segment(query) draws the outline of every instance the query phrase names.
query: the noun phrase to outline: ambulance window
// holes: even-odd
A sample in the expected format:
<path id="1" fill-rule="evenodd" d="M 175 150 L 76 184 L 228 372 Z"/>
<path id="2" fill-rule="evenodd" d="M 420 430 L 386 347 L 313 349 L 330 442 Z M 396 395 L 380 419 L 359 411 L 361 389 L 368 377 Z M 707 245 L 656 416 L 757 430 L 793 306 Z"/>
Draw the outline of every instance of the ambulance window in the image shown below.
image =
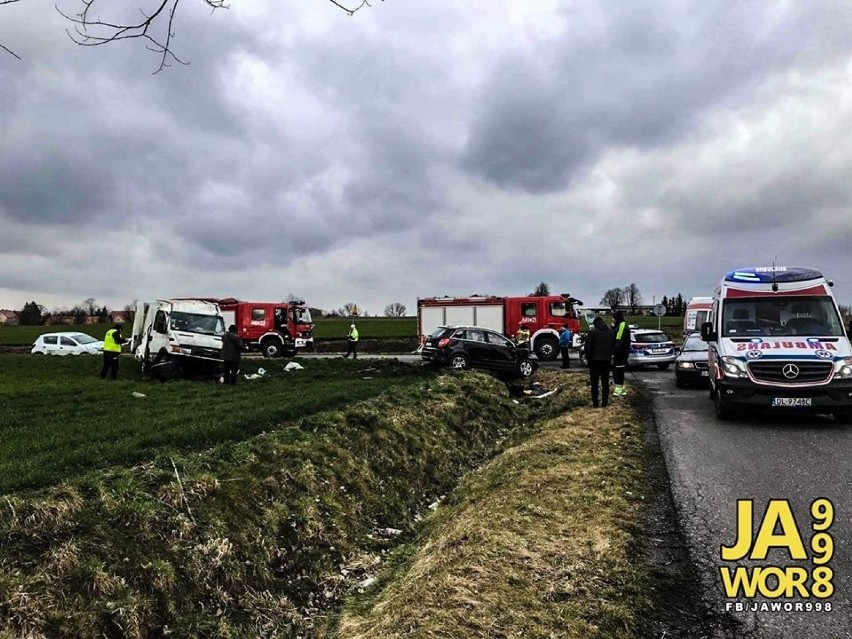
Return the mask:
<path id="1" fill-rule="evenodd" d="M 251 322 L 261 322 L 265 321 L 266 309 L 264 308 L 252 308 L 251 315 Z"/>
<path id="2" fill-rule="evenodd" d="M 521 315 L 524 317 L 536 317 L 537 313 L 537 303 L 522 303 L 521 306 Z"/>
<path id="3" fill-rule="evenodd" d="M 568 315 L 566 305 L 564 302 L 554 302 L 550 304 L 550 315 L 556 317 L 564 317 Z"/>

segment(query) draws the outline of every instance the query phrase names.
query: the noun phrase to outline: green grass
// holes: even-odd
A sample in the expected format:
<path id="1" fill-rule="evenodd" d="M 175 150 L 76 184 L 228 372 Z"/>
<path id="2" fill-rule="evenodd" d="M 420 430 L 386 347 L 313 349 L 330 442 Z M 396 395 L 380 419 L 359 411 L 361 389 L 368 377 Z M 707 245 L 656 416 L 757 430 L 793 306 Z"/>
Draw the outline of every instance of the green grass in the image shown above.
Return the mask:
<path id="1" fill-rule="evenodd" d="M 112 327 L 111 323 L 86 325 L 24 326 L 0 326 L 0 345 L 9 346 L 31 346 L 37 337 L 43 333 L 67 331 L 81 332 L 102 340 L 108 329 Z M 355 320 L 361 339 L 416 339 L 416 317 L 404 317 L 402 318 L 363 318 Z M 315 336 L 317 340 L 345 340 L 352 320 L 341 318 L 332 319 L 318 319 L 315 323 Z M 131 326 L 126 323 L 124 334 L 129 336 Z"/>
<path id="2" fill-rule="evenodd" d="M 269 372 L 266 377 L 254 380 L 240 379 L 236 387 L 226 387 L 213 382 L 177 381 L 162 384 L 142 379 L 137 361 L 122 356 L 119 381 L 102 381 L 98 376 L 102 358 L 89 356 L 48 357 L 27 355 L 1 355 L 0 366 L 0 492 L 53 482 L 84 469 L 141 461 L 170 448 L 190 449 L 208 447 L 223 441 L 243 439 L 277 427 L 280 423 L 332 409 L 375 396 L 392 385 L 416 383 L 428 374 L 424 369 L 391 363 L 303 360 L 304 370 L 290 373 L 282 371 L 286 360 L 243 361 L 242 373 L 253 373 L 261 366 Z M 144 398 L 133 397 L 133 392 L 145 394 Z"/>
<path id="3" fill-rule="evenodd" d="M 30 346 L 40 334 L 48 332 L 75 331 L 86 333 L 101 340 L 112 324 L 95 324 L 91 325 L 46 326 L 0 326 L 0 345 L 11 346 Z M 415 317 L 401 318 L 361 318 L 354 320 L 358 328 L 361 339 L 415 339 L 417 335 L 417 321 Z M 345 340 L 352 320 L 341 318 L 322 318 L 315 321 L 315 337 L 318 341 Z M 683 321 L 682 316 L 663 316 L 661 320 L 661 328 L 671 335 L 680 334 Z M 628 316 L 627 321 L 631 324 L 637 324 L 642 328 L 657 328 L 657 318 L 653 316 Z M 124 332 L 129 334 L 129 326 Z"/>
<path id="4" fill-rule="evenodd" d="M 409 338 L 413 339 L 417 337 L 417 322 L 415 317 L 404 317 L 402 318 L 361 318 L 354 320 L 359 332 L 360 339 L 402 339 Z M 343 318 L 331 318 L 329 319 L 320 319 L 315 322 L 315 339 L 322 340 L 346 339 L 350 325 L 354 321 Z"/>

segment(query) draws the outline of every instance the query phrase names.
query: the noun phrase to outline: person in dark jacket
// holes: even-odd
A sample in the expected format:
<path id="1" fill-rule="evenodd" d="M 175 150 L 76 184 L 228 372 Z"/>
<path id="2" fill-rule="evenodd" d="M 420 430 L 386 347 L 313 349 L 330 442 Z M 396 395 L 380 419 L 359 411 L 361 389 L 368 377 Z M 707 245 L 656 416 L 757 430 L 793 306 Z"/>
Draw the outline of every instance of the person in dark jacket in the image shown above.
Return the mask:
<path id="1" fill-rule="evenodd" d="M 231 325 L 222 339 L 222 356 L 224 363 L 224 384 L 235 385 L 241 357 L 241 353 L 245 348 L 244 343 L 238 335 L 235 325 Z"/>
<path id="2" fill-rule="evenodd" d="M 596 409 L 599 405 L 599 386 L 600 388 L 600 405 L 605 408 L 608 404 L 609 394 L 609 377 L 614 347 L 614 334 L 601 317 L 596 317 L 593 322 L 593 327 L 587 335 L 584 346 L 584 350 L 590 373 L 592 404 Z"/>
<path id="3" fill-rule="evenodd" d="M 614 321 L 613 329 L 615 334 L 614 336 L 613 371 L 613 379 L 614 385 L 613 396 L 623 396 L 627 394 L 624 385 L 624 379 L 631 342 L 631 334 L 629 326 L 627 324 L 621 311 L 615 311 L 613 315 Z"/>

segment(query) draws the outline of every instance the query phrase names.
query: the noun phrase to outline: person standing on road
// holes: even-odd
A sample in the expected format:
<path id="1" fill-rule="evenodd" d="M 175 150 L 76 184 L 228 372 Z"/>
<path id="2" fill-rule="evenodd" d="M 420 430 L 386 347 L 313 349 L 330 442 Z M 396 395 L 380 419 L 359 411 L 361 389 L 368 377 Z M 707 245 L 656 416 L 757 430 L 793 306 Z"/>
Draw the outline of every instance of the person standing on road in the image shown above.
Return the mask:
<path id="1" fill-rule="evenodd" d="M 350 325 L 349 332 L 347 336 L 348 342 L 348 346 L 347 353 L 343 357 L 347 359 L 351 353 L 354 359 L 358 358 L 357 357 L 357 349 L 359 338 L 359 334 L 357 329 L 354 323 Z"/>
<path id="2" fill-rule="evenodd" d="M 631 344 L 631 334 L 630 329 L 621 311 L 615 311 L 613 316 L 614 318 L 614 324 L 613 329 L 615 333 L 614 339 L 613 366 L 613 379 L 614 385 L 613 396 L 623 396 L 627 394 L 624 384 L 625 372 Z"/>
<path id="3" fill-rule="evenodd" d="M 224 366 L 224 383 L 228 385 L 235 385 L 241 357 L 241 353 L 245 348 L 244 343 L 238 335 L 235 325 L 231 325 L 222 339 L 222 355 Z"/>
<path id="4" fill-rule="evenodd" d="M 559 344 L 562 360 L 562 369 L 566 369 L 570 368 L 569 350 L 572 345 L 573 338 L 573 334 L 567 324 L 563 324 L 562 330 L 559 337 Z"/>
<path id="5" fill-rule="evenodd" d="M 103 353 L 103 364 L 100 373 L 101 379 L 106 379 L 108 372 L 111 379 L 116 380 L 118 375 L 119 364 L 119 360 L 122 344 L 127 342 L 121 335 L 122 328 L 122 324 L 116 324 L 106 332 L 102 349 Z"/>
<path id="6" fill-rule="evenodd" d="M 584 350 L 590 373 L 592 403 L 594 408 L 599 408 L 599 386 L 600 388 L 600 406 L 604 407 L 608 406 L 609 392 L 609 377 L 614 347 L 614 333 L 599 316 L 594 319 L 592 328 L 587 335 L 584 346 Z"/>

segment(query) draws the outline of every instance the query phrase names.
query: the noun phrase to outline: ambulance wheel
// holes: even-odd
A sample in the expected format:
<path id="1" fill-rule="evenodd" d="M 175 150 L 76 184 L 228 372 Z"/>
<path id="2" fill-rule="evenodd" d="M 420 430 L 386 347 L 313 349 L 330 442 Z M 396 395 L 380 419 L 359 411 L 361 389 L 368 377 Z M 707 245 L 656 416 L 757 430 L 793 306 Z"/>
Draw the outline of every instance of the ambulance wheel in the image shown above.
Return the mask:
<path id="1" fill-rule="evenodd" d="M 268 339 L 262 343 L 261 350 L 264 357 L 273 358 L 281 356 L 283 351 L 282 345 L 278 340 L 272 339 Z"/>
<path id="2" fill-rule="evenodd" d="M 715 412 L 717 419 L 724 421 L 731 420 L 734 416 L 733 411 L 727 401 L 724 400 L 721 395 L 721 391 L 716 390 L 714 401 Z"/>
<path id="3" fill-rule="evenodd" d="M 552 361 L 556 359 L 558 354 L 557 341 L 554 337 L 541 337 L 536 341 L 535 352 L 539 360 L 546 361 Z"/>

